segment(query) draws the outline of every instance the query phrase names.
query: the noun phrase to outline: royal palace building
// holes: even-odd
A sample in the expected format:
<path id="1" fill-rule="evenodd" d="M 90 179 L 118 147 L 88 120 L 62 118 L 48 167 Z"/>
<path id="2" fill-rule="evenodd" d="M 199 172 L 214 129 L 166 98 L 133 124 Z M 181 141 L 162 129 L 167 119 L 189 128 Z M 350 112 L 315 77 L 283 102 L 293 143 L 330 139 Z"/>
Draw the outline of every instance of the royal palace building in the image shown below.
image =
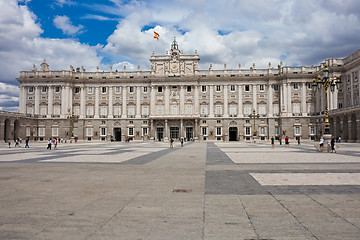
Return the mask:
<path id="1" fill-rule="evenodd" d="M 270 62 L 267 69 L 257 69 L 254 63 L 250 69 L 242 69 L 240 63 L 237 69 L 227 69 L 226 64 L 222 70 L 215 70 L 211 66 L 205 70 L 198 69 L 200 58 L 196 50 L 193 55 L 185 55 L 178 47 L 175 39 L 165 55 L 158 56 L 153 53 L 150 59 L 151 71 L 142 71 L 139 66 L 137 71 L 115 70 L 110 67 L 110 71 L 87 72 L 84 67 L 58 71 L 50 69 L 45 59 L 38 70 L 35 65 L 31 71 L 21 71 L 18 79 L 20 91 L 19 113 L 1 113 L 0 119 L 2 139 L 21 137 L 41 141 L 51 137 L 62 138 L 75 138 L 88 141 L 99 140 L 105 141 L 143 140 L 167 141 L 171 138 L 204 141 L 212 140 L 225 141 L 267 140 L 273 136 L 280 138 L 287 136 L 291 139 L 318 139 L 324 132 L 323 121 L 327 99 L 330 116 L 331 133 L 336 136 L 341 136 L 344 141 L 360 141 L 360 99 L 359 88 L 360 50 L 343 59 L 328 59 L 318 66 L 304 67 L 292 67 L 280 65 L 273 67 Z M 342 87 L 328 92 L 326 98 L 324 88 L 314 93 L 312 89 L 313 79 L 319 75 L 325 67 L 329 69 L 329 77 L 341 76 Z"/>

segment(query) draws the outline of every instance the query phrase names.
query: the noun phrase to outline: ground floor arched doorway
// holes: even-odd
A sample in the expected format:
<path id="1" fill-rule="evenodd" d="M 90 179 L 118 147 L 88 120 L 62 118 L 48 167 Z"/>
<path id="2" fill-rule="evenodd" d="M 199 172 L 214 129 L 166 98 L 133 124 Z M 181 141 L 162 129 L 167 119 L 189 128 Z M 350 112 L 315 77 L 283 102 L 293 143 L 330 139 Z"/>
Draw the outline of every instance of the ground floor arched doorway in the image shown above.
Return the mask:
<path id="1" fill-rule="evenodd" d="M 10 131 L 11 133 L 10 126 L 10 120 L 8 119 L 6 119 L 4 125 L 4 141 L 7 142 L 10 137 Z"/>
<path id="2" fill-rule="evenodd" d="M 238 128 L 236 127 L 230 127 L 229 130 L 229 141 L 237 141 L 238 139 L 237 140 L 238 132 Z"/>

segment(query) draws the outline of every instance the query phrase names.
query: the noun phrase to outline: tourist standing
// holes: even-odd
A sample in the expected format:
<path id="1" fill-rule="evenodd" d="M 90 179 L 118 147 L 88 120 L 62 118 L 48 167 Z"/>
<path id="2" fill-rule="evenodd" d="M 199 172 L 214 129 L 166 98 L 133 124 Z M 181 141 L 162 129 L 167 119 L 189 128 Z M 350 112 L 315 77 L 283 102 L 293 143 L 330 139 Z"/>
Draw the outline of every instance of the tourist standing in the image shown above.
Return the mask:
<path id="1" fill-rule="evenodd" d="M 8 147 L 11 148 L 11 139 L 9 137 L 8 142 Z"/>
<path id="2" fill-rule="evenodd" d="M 324 140 L 323 137 L 321 137 L 320 142 L 320 152 L 324 152 L 323 151 Z"/>
<path id="3" fill-rule="evenodd" d="M 181 137 L 181 147 L 183 147 L 184 141 L 183 137 L 182 139 Z"/>
<path id="4" fill-rule="evenodd" d="M 29 148 L 29 138 L 26 138 L 25 147 L 25 148 Z"/>
<path id="5" fill-rule="evenodd" d="M 336 140 L 334 136 L 331 136 L 331 143 L 330 141 L 331 145 L 331 150 L 332 154 L 334 150 L 336 154 L 335 146 L 335 142 Z"/>
<path id="6" fill-rule="evenodd" d="M 275 142 L 274 144 L 275 140 L 274 136 L 271 137 L 271 144 L 273 149 L 275 146 Z"/>
<path id="7" fill-rule="evenodd" d="M 51 147 L 52 141 L 50 137 L 48 141 L 48 145 L 47 149 L 51 150 Z"/>

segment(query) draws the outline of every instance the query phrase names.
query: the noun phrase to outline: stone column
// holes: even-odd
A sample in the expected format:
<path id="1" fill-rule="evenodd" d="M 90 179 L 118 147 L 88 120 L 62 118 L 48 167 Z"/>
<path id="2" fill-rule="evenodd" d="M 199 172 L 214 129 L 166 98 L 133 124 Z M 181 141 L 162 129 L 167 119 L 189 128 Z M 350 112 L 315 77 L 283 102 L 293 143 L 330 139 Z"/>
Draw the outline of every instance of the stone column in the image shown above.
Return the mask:
<path id="1" fill-rule="evenodd" d="M 291 91 L 291 87 L 290 83 L 287 83 L 287 92 L 288 90 L 287 97 L 287 110 L 288 114 L 286 115 L 291 116 L 292 114 L 292 101 L 291 103 L 292 98 Z"/>
<path id="2" fill-rule="evenodd" d="M 95 88 L 95 111 L 94 118 L 99 118 L 99 88 L 97 85 Z"/>
<path id="3" fill-rule="evenodd" d="M 271 84 L 269 84 L 268 89 L 268 117 L 272 117 L 273 115 L 273 85 Z"/>
<path id="4" fill-rule="evenodd" d="M 170 113 L 170 95 L 169 91 L 170 93 L 169 87 L 167 84 L 165 87 L 165 97 L 164 101 L 165 107 L 164 105 L 165 109 L 165 115 L 169 115 Z"/>
<path id="5" fill-rule="evenodd" d="M 62 116 L 60 117 L 64 118 L 67 113 L 67 106 L 66 95 L 66 91 L 65 86 L 62 86 L 61 93 L 61 114 Z"/>
<path id="6" fill-rule="evenodd" d="M 185 111 L 184 113 L 185 98 L 184 86 L 180 86 L 180 115 L 184 115 Z"/>
<path id="7" fill-rule="evenodd" d="M 48 88 L 48 105 L 47 118 L 51 118 L 51 117 L 53 113 L 53 88 L 54 87 L 50 86 Z"/>
<path id="8" fill-rule="evenodd" d="M 209 114 L 209 117 L 212 117 L 210 118 L 214 117 L 214 96 L 213 94 L 214 90 L 214 86 L 212 85 L 210 85 L 210 92 L 209 90 L 210 98 Z"/>
<path id="9" fill-rule="evenodd" d="M 168 135 L 169 137 L 168 132 L 168 121 L 169 120 L 165 119 L 165 123 L 164 136 L 164 140 L 168 140 Z"/>
<path id="10" fill-rule="evenodd" d="M 195 115 L 197 115 L 201 112 L 200 111 L 199 108 L 200 110 L 199 96 L 199 92 L 198 85 L 195 85 L 194 96 L 194 111 Z"/>
<path id="11" fill-rule="evenodd" d="M 229 117 L 228 108 L 228 85 L 225 85 L 223 86 L 224 90 L 224 102 L 223 100 L 224 104 L 224 117 Z"/>
<path id="12" fill-rule="evenodd" d="M 40 97 L 39 87 L 37 86 L 35 86 L 35 110 L 34 114 L 37 115 L 39 115 L 39 111 Z"/>
<path id="13" fill-rule="evenodd" d="M 108 109 L 109 107 L 108 112 L 108 118 L 113 118 L 113 87 L 109 87 L 109 94 Z"/>
<path id="14" fill-rule="evenodd" d="M 80 89 L 80 115 L 79 117 L 81 118 L 85 118 L 86 114 L 86 105 L 85 92 L 85 88 L 83 85 Z"/>
<path id="15" fill-rule="evenodd" d="M 307 106 L 306 97 L 307 93 L 306 84 L 305 82 L 302 83 L 301 92 L 302 90 L 301 97 L 301 105 L 302 103 L 301 108 L 302 116 L 307 116 Z"/>
<path id="16" fill-rule="evenodd" d="M 253 85 L 253 109 L 255 109 L 256 113 L 258 113 L 257 106 L 257 85 Z"/>
<path id="17" fill-rule="evenodd" d="M 137 87 L 136 88 L 136 118 L 141 118 L 141 97 L 140 93 L 141 87 L 139 86 Z"/>
<path id="18" fill-rule="evenodd" d="M 150 114 L 151 116 L 155 116 L 156 115 L 155 102 L 156 101 L 155 96 L 155 91 L 154 86 L 151 86 L 150 101 Z"/>
<path id="19" fill-rule="evenodd" d="M 183 119 L 181 119 L 180 122 L 180 138 L 183 138 L 184 136 L 184 130 Z"/>
<path id="20" fill-rule="evenodd" d="M 282 115 L 285 109 L 285 104 L 284 106 L 285 99 L 285 95 L 284 86 L 282 83 L 280 86 L 280 107 L 279 105 L 280 114 Z"/>
<path id="21" fill-rule="evenodd" d="M 126 118 L 127 116 L 127 87 L 123 86 L 125 87 L 122 87 L 122 95 L 123 93 L 122 100 L 122 114 L 121 118 Z"/>
<path id="22" fill-rule="evenodd" d="M 153 140 L 155 136 L 154 122 L 152 118 L 150 121 L 150 125 L 149 134 L 150 140 Z"/>
<path id="23" fill-rule="evenodd" d="M 238 117 L 243 117 L 243 108 L 242 93 L 243 89 L 242 85 L 238 85 Z"/>
<path id="24" fill-rule="evenodd" d="M 333 96 L 333 105 L 334 109 L 338 109 L 338 90 L 335 86 L 335 88 Z M 359 98 L 359 102 L 360 104 L 360 100 Z"/>
<path id="25" fill-rule="evenodd" d="M 69 86 L 67 88 L 68 99 L 68 103 L 67 106 L 69 110 L 70 108 L 70 114 L 72 114 L 73 108 L 73 103 L 72 105 L 73 99 L 73 88 Z"/>
<path id="26" fill-rule="evenodd" d="M 18 112 L 22 113 L 26 113 L 26 95 L 24 86 L 20 86 L 19 101 L 19 107 Z"/>
<path id="27" fill-rule="evenodd" d="M 198 140 L 199 138 L 198 120 L 196 119 L 195 118 L 195 123 L 194 136 L 194 140 Z"/>

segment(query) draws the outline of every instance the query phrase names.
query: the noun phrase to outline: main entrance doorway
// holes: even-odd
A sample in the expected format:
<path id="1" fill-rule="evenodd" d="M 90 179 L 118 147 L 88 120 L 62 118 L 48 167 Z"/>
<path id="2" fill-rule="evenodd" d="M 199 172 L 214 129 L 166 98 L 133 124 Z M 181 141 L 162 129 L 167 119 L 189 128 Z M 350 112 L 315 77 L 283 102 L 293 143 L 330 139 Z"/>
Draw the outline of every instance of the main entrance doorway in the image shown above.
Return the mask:
<path id="1" fill-rule="evenodd" d="M 192 139 L 193 139 L 193 127 L 186 127 L 186 140 L 189 141 Z"/>
<path id="2" fill-rule="evenodd" d="M 162 141 L 163 139 L 163 134 L 164 130 L 163 127 L 157 127 L 157 139 L 158 141 Z"/>
<path id="3" fill-rule="evenodd" d="M 174 139 L 178 139 L 179 137 L 179 127 L 170 127 L 170 138 Z"/>
<path id="4" fill-rule="evenodd" d="M 114 135 L 115 141 L 121 141 L 121 128 L 114 128 L 113 132 L 114 130 Z"/>
<path id="5" fill-rule="evenodd" d="M 238 131 L 237 127 L 230 127 L 229 130 L 229 141 L 237 141 Z"/>

